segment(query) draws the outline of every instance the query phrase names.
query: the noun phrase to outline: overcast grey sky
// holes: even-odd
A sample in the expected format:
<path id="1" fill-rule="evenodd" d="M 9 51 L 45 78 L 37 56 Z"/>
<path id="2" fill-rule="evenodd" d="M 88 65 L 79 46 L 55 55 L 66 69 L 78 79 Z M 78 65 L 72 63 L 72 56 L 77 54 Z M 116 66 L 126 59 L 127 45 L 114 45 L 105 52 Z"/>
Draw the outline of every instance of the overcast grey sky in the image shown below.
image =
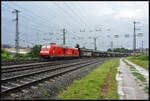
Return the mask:
<path id="1" fill-rule="evenodd" d="M 78 43 L 81 47 L 85 46 L 85 47 L 90 49 L 94 49 L 94 41 L 93 37 L 97 37 L 97 46 L 98 50 L 106 50 L 111 47 L 110 41 L 113 40 L 114 48 L 121 47 L 121 46 L 129 49 L 133 49 L 133 22 L 134 20 L 141 23 L 136 24 L 136 28 L 140 28 L 140 30 L 136 30 L 136 34 L 143 33 L 143 37 L 137 37 L 136 46 L 137 48 L 141 48 L 142 40 L 144 41 L 144 48 L 147 48 L 149 45 L 149 16 L 148 12 L 149 8 L 148 2 L 144 1 L 119 1 L 121 2 L 113 1 L 109 2 L 105 1 L 100 2 L 96 1 L 92 2 L 93 1 L 73 1 L 69 2 L 67 1 L 35 2 L 36 1 L 28 2 L 8 2 L 2 1 L 2 13 L 1 11 L 2 17 L 2 28 L 1 26 L 2 32 L 2 43 L 5 44 L 15 45 L 15 28 L 16 22 L 12 21 L 17 16 L 11 12 L 15 9 L 20 10 L 19 17 L 19 30 L 20 46 L 28 46 L 26 45 L 32 46 L 38 43 L 42 44 L 54 42 L 58 44 L 63 44 L 62 38 L 63 39 L 62 33 L 63 33 L 62 29 L 64 28 L 67 30 L 66 37 L 66 45 L 73 46 L 73 47 Z M 119 34 L 119 38 L 114 38 L 115 34 Z M 125 38 L 125 34 L 129 34 L 129 38 Z M 84 30 L 86 32 L 79 32 Z"/>

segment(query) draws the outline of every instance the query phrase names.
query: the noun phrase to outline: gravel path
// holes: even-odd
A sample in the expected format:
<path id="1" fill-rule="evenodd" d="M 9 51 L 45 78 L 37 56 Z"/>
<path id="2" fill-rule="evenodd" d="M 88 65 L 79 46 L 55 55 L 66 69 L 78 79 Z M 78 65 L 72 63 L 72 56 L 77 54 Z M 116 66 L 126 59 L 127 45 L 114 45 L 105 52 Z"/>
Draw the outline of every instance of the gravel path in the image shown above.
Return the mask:
<path id="1" fill-rule="evenodd" d="M 135 67 L 136 69 L 137 71 L 138 69 L 138 72 L 145 76 L 147 80 L 147 83 L 149 83 L 149 72 L 147 70 L 140 66 L 135 64 L 130 61 L 126 59 L 124 60 L 127 62 L 129 62 L 127 63 Z"/>
<path id="2" fill-rule="evenodd" d="M 143 89 L 143 87 L 139 86 L 138 82 L 135 80 L 137 78 L 134 76 L 133 75 L 129 67 L 129 66 L 126 65 L 122 60 L 121 58 L 120 60 L 120 64 L 118 68 L 118 71 L 120 71 L 120 73 L 118 72 L 116 76 L 116 80 L 118 81 L 118 92 L 120 96 L 121 101 L 122 99 L 125 100 L 130 100 L 128 99 L 134 100 L 139 99 L 137 100 L 141 99 L 148 100 L 149 98 L 148 93 L 145 93 Z M 135 68 L 136 68 L 136 67 L 134 64 Z"/>

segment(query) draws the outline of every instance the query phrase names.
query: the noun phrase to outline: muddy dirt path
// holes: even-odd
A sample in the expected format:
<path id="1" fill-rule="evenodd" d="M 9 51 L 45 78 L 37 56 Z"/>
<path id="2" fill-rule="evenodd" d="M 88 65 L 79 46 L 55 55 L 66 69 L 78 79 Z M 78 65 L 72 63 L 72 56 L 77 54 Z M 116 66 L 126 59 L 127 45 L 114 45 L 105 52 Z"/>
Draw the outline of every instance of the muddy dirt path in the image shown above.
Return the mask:
<path id="1" fill-rule="evenodd" d="M 118 72 L 119 71 L 116 76 L 116 80 L 118 81 L 118 92 L 120 96 L 120 99 L 128 100 L 131 99 L 131 100 L 135 99 L 133 100 L 138 99 L 149 99 L 149 97 L 148 93 L 145 93 L 144 89 L 143 91 L 143 87 L 139 86 L 138 82 L 135 80 L 137 78 L 134 76 L 133 75 L 129 67 L 130 66 L 128 66 L 124 63 L 122 59 L 120 59 L 120 64 L 118 68 Z"/>

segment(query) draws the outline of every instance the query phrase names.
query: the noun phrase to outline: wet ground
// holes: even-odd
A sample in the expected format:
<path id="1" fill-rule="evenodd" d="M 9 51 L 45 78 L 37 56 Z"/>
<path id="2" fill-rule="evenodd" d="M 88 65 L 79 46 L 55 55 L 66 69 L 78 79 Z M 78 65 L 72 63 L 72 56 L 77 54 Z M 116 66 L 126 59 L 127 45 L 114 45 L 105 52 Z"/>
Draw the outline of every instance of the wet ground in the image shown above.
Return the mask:
<path id="1" fill-rule="evenodd" d="M 130 66 L 128 66 L 124 63 L 122 59 L 120 59 L 120 64 L 118 68 L 118 72 L 116 76 L 116 80 L 118 81 L 118 92 L 120 96 L 120 99 L 127 100 L 131 99 L 131 100 L 135 99 L 134 100 L 138 99 L 137 100 L 141 99 L 139 100 L 144 99 L 149 99 L 149 94 L 144 91 L 144 89 L 145 85 L 142 85 L 143 83 L 139 81 L 137 82 L 136 78 L 137 77 L 133 76 L 132 72 L 129 67 Z M 146 85 L 150 85 L 148 83 L 149 76 L 148 71 L 147 71 L 143 68 L 134 64 L 129 61 L 125 59 L 126 62 L 129 62 L 127 63 L 135 67 L 137 71 L 138 72 L 143 75 L 145 75 L 143 76 L 147 79 L 146 84 Z"/>

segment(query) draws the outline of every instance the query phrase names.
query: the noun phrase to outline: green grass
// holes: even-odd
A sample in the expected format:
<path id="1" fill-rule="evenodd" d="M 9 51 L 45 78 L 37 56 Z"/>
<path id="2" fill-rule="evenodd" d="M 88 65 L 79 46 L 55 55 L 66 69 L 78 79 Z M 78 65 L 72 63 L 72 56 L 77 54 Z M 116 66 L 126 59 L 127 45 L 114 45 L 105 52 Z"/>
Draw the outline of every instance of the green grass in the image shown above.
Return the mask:
<path id="1" fill-rule="evenodd" d="M 109 86 L 108 94 L 106 98 L 107 99 L 119 99 L 117 91 L 117 83 L 115 79 L 116 71 L 117 73 L 116 67 L 118 67 L 119 61 L 119 59 L 115 59 L 113 60 L 105 61 L 105 63 L 101 66 L 100 66 L 92 71 L 89 75 L 85 77 L 80 80 L 74 80 L 73 84 L 67 88 L 68 89 L 63 91 L 59 94 L 58 99 L 65 100 L 69 99 L 70 101 L 70 99 L 85 100 L 95 100 L 99 99 L 101 92 L 101 88 L 100 88 L 104 83 L 107 77 L 108 72 L 109 74 L 110 67 L 112 67 L 112 79 Z"/>
<path id="2" fill-rule="evenodd" d="M 149 61 L 147 60 L 134 59 L 129 57 L 127 59 L 132 62 L 148 70 L 149 70 Z"/>
<path id="3" fill-rule="evenodd" d="M 58 91 L 63 91 L 63 88 L 61 88 L 58 86 L 54 85 L 54 88 Z"/>
<path id="4" fill-rule="evenodd" d="M 132 69 L 130 70 L 132 71 L 136 71 L 138 70 Z"/>
<path id="5" fill-rule="evenodd" d="M 119 96 L 117 92 L 117 87 L 118 85 L 116 79 L 117 68 L 119 64 L 119 61 L 120 60 L 116 61 L 116 63 L 112 70 L 112 75 L 111 82 L 109 84 L 108 95 L 106 97 L 107 100 L 111 99 L 116 100 L 120 99 L 119 98 Z M 121 73 L 120 70 L 119 73 Z"/>
<path id="6" fill-rule="evenodd" d="M 129 63 L 124 60 L 126 59 L 122 59 L 126 64 L 126 65 L 131 66 L 133 65 L 128 64 Z"/>
<path id="7" fill-rule="evenodd" d="M 149 54 L 145 53 L 142 53 L 142 54 L 135 56 L 129 56 L 129 58 L 142 60 L 149 60 Z"/>
<path id="8" fill-rule="evenodd" d="M 149 59 L 149 55 L 147 54 L 140 54 L 142 55 L 138 56 L 138 59 L 144 60 L 148 60 Z"/>
<path id="9" fill-rule="evenodd" d="M 121 74 L 123 72 L 118 71 L 117 73 Z"/>
<path id="10" fill-rule="evenodd" d="M 146 78 L 141 74 L 137 72 L 132 72 L 133 75 L 137 77 L 137 79 L 138 79 L 143 82 L 146 82 Z"/>
<path id="11" fill-rule="evenodd" d="M 135 67 L 131 66 L 130 65 L 130 69 L 135 69 Z"/>
<path id="12" fill-rule="evenodd" d="M 149 93 L 149 86 L 145 86 L 144 91 L 147 93 Z"/>
<path id="13" fill-rule="evenodd" d="M 129 67 L 131 71 L 137 71 L 135 67 L 131 66 Z"/>
<path id="14" fill-rule="evenodd" d="M 131 56 L 127 57 L 128 60 L 146 69 L 149 70 L 149 55 L 147 54 L 140 54 L 142 55 L 135 56 Z"/>
<path id="15" fill-rule="evenodd" d="M 42 92 L 42 98 L 40 99 L 46 100 L 47 98 L 47 93 L 44 89 L 40 88 L 40 89 Z"/>

